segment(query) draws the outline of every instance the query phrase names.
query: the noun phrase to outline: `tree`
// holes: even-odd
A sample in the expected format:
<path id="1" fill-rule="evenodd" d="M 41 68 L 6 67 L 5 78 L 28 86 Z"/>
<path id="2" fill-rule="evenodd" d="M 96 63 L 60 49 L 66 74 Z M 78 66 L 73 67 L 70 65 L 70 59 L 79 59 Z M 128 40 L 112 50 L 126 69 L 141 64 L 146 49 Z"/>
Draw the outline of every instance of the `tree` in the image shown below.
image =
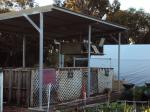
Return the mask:
<path id="1" fill-rule="evenodd" d="M 65 0 L 63 6 L 68 9 L 72 10 L 76 12 L 82 12 L 83 10 L 82 11 L 83 7 L 83 5 L 84 3 L 84 8 L 86 6 L 84 2 L 83 4 L 84 1 L 72 0 Z M 83 9 L 85 10 L 87 8 Z"/>
<path id="2" fill-rule="evenodd" d="M 35 3 L 34 0 L 0 0 L 0 13 L 6 12 L 14 10 L 18 10 L 30 8 L 38 6 L 39 5 Z"/>
<path id="3" fill-rule="evenodd" d="M 30 8 L 38 6 L 38 4 L 34 2 L 36 0 L 16 0 L 16 1 L 19 5 L 19 6 L 23 8 L 23 9 Z"/>
<path id="4" fill-rule="evenodd" d="M 63 4 L 62 0 L 52 0 L 54 1 L 54 5 L 61 7 Z"/>
<path id="5" fill-rule="evenodd" d="M 150 27 L 149 28 L 150 24 L 150 16 L 149 16 L 145 13 L 143 9 L 137 10 L 133 9 L 135 8 L 130 8 L 129 10 L 123 11 L 121 10 L 117 11 L 114 13 L 109 14 L 108 20 L 114 22 L 118 24 L 121 24 L 128 27 L 129 29 L 128 33 L 129 39 L 129 43 L 131 39 L 132 41 L 132 42 L 137 44 L 146 43 L 143 41 L 149 41 L 150 39 L 147 40 L 148 36 L 146 36 L 146 34 L 148 35 L 149 33 L 148 34 Z"/>
<path id="6" fill-rule="evenodd" d="M 100 17 L 100 18 L 104 16 L 104 14 L 108 13 L 108 10 L 110 6 L 109 0 L 65 0 L 64 4 L 64 8 L 65 7 L 71 10 L 82 13 L 94 16 Z"/>
<path id="7" fill-rule="evenodd" d="M 110 11 L 108 10 L 110 6 L 109 0 L 90 0 L 88 7 L 89 5 L 89 10 L 93 16 L 94 15 L 95 15 L 101 18 Z"/>
<path id="8" fill-rule="evenodd" d="M 108 13 L 114 13 L 120 10 L 120 5 L 121 5 L 119 1 L 118 0 L 114 0 L 110 7 L 110 11 L 109 9 L 110 12 Z"/>

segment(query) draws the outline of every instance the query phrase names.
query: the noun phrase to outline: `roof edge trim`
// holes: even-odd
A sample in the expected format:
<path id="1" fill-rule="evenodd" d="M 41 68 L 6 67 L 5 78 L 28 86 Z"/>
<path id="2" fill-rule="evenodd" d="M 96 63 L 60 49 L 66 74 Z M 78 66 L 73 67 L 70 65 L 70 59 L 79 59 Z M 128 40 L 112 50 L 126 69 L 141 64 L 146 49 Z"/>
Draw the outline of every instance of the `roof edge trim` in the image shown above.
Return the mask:
<path id="1" fill-rule="evenodd" d="M 52 10 L 52 6 L 50 4 L 49 6 L 37 7 L 30 9 L 25 9 L 20 11 L 16 11 L 12 12 L 14 11 L 0 14 L 0 20 L 10 19 L 20 17 L 22 17 L 24 14 L 29 15 L 37 14 L 51 11 Z"/>
<path id="2" fill-rule="evenodd" d="M 55 6 L 53 6 L 53 10 L 54 9 L 65 12 L 71 14 L 81 17 L 94 21 L 100 23 L 104 24 L 118 28 L 122 29 L 123 30 L 128 30 L 128 28 L 118 25 L 115 25 L 115 24 L 104 21 L 96 19 L 96 18 L 88 16 L 75 12 L 71 11 L 72 10 L 67 10 L 67 9 Z"/>

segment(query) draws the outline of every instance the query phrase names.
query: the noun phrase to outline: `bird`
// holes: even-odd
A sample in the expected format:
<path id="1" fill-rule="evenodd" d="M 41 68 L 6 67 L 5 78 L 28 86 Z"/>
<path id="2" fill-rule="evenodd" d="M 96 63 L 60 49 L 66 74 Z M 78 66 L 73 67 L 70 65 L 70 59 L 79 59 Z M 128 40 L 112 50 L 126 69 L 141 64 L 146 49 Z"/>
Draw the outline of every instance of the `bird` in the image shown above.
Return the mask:
<path id="1" fill-rule="evenodd" d="M 100 19 L 105 20 L 107 19 L 107 14 L 103 14 L 105 15 Z"/>

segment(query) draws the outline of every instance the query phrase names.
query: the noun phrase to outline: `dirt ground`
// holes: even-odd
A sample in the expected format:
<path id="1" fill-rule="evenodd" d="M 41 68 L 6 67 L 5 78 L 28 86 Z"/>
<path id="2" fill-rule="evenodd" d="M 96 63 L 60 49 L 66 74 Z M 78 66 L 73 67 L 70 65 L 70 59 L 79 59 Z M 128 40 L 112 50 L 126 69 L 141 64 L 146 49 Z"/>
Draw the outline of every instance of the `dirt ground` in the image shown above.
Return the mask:
<path id="1" fill-rule="evenodd" d="M 3 112 L 28 112 L 28 109 L 26 108 L 20 108 L 19 106 L 19 108 L 15 106 L 4 106 Z"/>

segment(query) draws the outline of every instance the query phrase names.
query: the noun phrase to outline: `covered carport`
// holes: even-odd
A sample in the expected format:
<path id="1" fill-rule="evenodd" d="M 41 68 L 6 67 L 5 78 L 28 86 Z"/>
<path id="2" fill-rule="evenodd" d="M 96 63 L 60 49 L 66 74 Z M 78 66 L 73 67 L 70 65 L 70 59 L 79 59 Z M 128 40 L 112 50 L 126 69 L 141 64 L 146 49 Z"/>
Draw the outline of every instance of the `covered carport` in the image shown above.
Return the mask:
<path id="1" fill-rule="evenodd" d="M 59 7 L 55 6 L 45 6 L 43 7 L 39 7 L 31 9 L 19 11 L 20 12 L 11 12 L 3 14 L 0 15 L 0 32 L 6 32 L 22 34 L 23 35 L 22 40 L 22 49 L 23 47 L 22 54 L 22 67 L 26 68 L 26 62 L 25 57 L 29 58 L 25 51 L 26 49 L 26 35 L 30 35 L 34 36 L 35 40 L 39 40 L 39 75 L 40 79 L 39 90 L 39 106 L 42 107 L 42 90 L 43 78 L 42 80 L 43 60 L 44 44 L 46 41 L 59 40 L 57 41 L 65 40 L 70 41 L 76 38 L 79 42 L 80 41 L 84 39 L 88 40 L 88 98 L 90 95 L 90 67 L 91 37 L 92 39 L 95 37 L 102 34 L 118 34 L 118 68 L 120 68 L 120 51 L 121 37 L 121 33 L 126 31 L 128 29 L 127 28 L 104 21 L 101 20 L 97 18 L 92 17 L 78 13 Z M 120 69 L 118 69 L 118 81 L 119 79 Z M 0 49 L 4 49 L 4 47 L 0 45 Z M 5 43 L 2 44 L 9 43 L 7 43 L 7 39 L 5 39 Z"/>

